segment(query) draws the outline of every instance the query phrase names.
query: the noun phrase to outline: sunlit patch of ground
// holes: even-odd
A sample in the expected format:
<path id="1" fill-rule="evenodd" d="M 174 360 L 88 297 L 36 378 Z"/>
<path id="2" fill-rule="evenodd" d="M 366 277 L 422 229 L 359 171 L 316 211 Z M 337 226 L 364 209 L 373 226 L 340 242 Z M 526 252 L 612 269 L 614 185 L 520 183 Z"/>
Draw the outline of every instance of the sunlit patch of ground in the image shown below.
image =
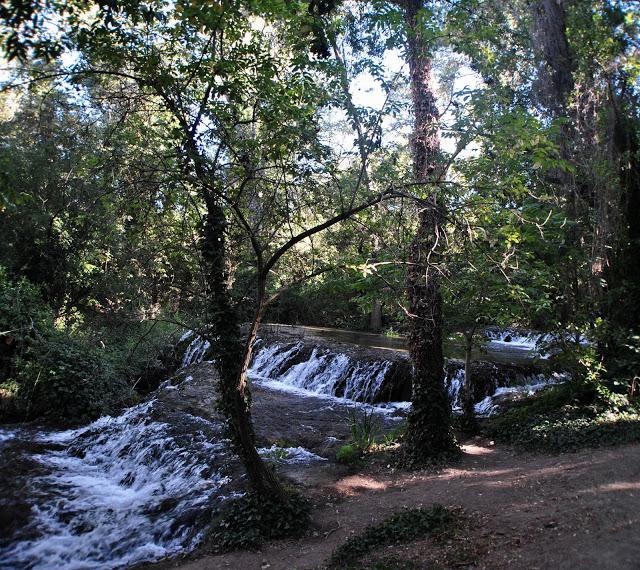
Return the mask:
<path id="1" fill-rule="evenodd" d="M 379 481 L 367 476 L 359 475 L 354 475 L 338 480 L 334 486 L 335 490 L 340 493 L 347 496 L 354 496 L 369 491 L 384 491 L 389 486 L 388 483 Z"/>

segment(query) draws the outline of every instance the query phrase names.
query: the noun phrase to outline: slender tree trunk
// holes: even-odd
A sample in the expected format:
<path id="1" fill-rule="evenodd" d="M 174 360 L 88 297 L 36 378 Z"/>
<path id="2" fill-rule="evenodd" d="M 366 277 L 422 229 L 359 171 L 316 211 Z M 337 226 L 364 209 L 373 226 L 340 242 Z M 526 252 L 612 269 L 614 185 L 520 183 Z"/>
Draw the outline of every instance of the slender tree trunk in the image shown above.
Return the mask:
<path id="1" fill-rule="evenodd" d="M 407 287 L 411 318 L 411 328 L 409 336 L 409 349 L 414 369 L 412 407 L 408 420 L 406 439 L 407 460 L 411 463 L 419 463 L 457 448 L 451 430 L 451 410 L 444 382 L 444 360 L 442 344 L 442 302 L 438 270 L 433 263 L 437 262 L 442 221 L 435 190 L 432 191 L 420 213 L 417 232 L 411 245 Z M 439 136 L 437 127 L 438 113 L 432 85 L 432 62 L 427 41 L 417 23 L 423 0 L 407 0 L 404 5 L 407 30 L 407 51 L 409 62 L 411 90 L 414 112 L 414 130 L 412 142 L 414 180 L 427 184 L 433 180 L 437 169 L 439 150 Z"/>
<path id="2" fill-rule="evenodd" d="M 209 319 L 213 326 L 215 338 L 213 343 L 219 376 L 219 386 L 220 396 L 219 407 L 225 418 L 231 440 L 246 469 L 251 487 L 256 493 L 266 496 L 282 498 L 285 493 L 275 474 L 262 460 L 255 447 L 255 438 L 250 411 L 250 396 L 247 385 L 247 371 L 251 358 L 253 344 L 263 309 L 260 304 L 245 344 L 243 342 L 237 315 L 232 305 L 227 286 L 228 282 L 225 259 L 225 229 L 226 223 L 224 211 L 212 196 L 206 195 L 207 214 L 203 229 L 203 256 L 206 262 L 211 314 Z"/>
<path id="3" fill-rule="evenodd" d="M 475 414 L 473 396 L 474 392 L 473 387 L 473 380 L 471 367 L 472 361 L 473 340 L 475 332 L 475 327 L 465 333 L 465 350 L 464 373 L 463 398 L 463 423 L 466 430 L 474 430 L 476 426 Z"/>
<path id="4" fill-rule="evenodd" d="M 382 330 L 382 302 L 380 299 L 376 299 L 373 304 L 370 316 L 370 330 L 377 333 Z"/>

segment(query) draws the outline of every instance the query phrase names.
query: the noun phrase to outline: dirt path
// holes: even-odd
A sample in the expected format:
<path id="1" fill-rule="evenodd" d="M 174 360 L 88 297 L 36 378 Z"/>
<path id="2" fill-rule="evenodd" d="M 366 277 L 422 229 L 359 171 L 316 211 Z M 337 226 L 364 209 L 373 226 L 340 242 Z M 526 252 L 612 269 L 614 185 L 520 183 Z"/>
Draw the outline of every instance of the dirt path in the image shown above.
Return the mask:
<path id="1" fill-rule="evenodd" d="M 351 475 L 328 468 L 309 479 L 307 492 L 316 502 L 313 535 L 300 541 L 282 541 L 268 545 L 259 552 L 246 552 L 165 563 L 161 567 L 197 570 L 227 568 L 247 570 L 260 569 L 282 570 L 318 568 L 349 534 L 406 507 L 427 506 L 435 502 L 461 508 L 464 530 L 442 547 L 427 540 L 403 547 L 394 547 L 390 552 L 418 563 L 418 567 L 463 568 L 640 569 L 640 445 L 586 451 L 559 456 L 522 455 L 478 439 L 465 446 L 462 461 L 438 474 L 398 472 L 384 465 Z"/>

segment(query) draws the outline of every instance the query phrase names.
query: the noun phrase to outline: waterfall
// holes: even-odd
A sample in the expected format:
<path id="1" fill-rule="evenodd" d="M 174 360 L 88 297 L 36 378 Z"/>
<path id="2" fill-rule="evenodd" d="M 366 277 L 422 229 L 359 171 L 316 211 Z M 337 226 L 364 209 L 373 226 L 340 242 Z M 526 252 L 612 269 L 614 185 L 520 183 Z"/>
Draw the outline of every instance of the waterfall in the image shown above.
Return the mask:
<path id="1" fill-rule="evenodd" d="M 406 399 L 410 399 L 411 371 L 407 360 L 359 359 L 350 354 L 314 345 L 306 345 L 302 342 L 290 343 L 267 343 L 261 342 L 256 349 L 252 365 L 249 371 L 250 376 L 274 388 L 283 389 L 294 392 L 336 397 L 369 404 L 388 401 L 390 394 L 404 393 Z M 498 409 L 497 401 L 506 398 L 509 394 L 515 397 L 534 393 L 549 385 L 561 383 L 567 379 L 566 374 L 554 373 L 547 374 L 535 373 L 528 367 L 486 362 L 475 362 L 472 367 L 475 380 L 474 397 L 476 401 L 476 414 L 484 416 L 494 414 Z M 460 413 L 462 408 L 462 392 L 465 380 L 463 364 L 457 361 L 450 361 L 445 370 L 445 384 L 454 413 Z M 403 383 L 404 390 L 397 389 Z"/>
<path id="2" fill-rule="evenodd" d="M 197 334 L 187 347 L 187 348 L 183 356 L 181 364 L 182 368 L 202 362 L 211 346 L 210 342 Z M 179 340 L 187 340 L 192 335 L 184 336 Z"/>
<path id="3" fill-rule="evenodd" d="M 480 417 L 487 417 L 494 415 L 500 411 L 499 402 L 507 398 L 520 398 L 524 396 L 530 396 L 552 385 L 556 385 L 567 381 L 568 375 L 564 373 L 553 372 L 549 374 L 539 374 L 517 375 L 507 378 L 512 385 L 504 386 L 499 386 L 497 379 L 487 395 L 479 401 L 474 404 L 475 414 Z M 462 391 L 464 387 L 464 369 L 458 369 L 446 378 L 447 389 L 454 413 L 462 413 Z"/>
<path id="4" fill-rule="evenodd" d="M 549 335 L 535 331 L 526 330 L 508 329 L 488 328 L 483 332 L 490 343 L 504 343 L 512 346 L 525 348 L 530 350 L 534 350 L 541 343 L 548 341 L 551 337 Z"/>
<path id="5" fill-rule="evenodd" d="M 464 384 L 465 375 L 463 367 L 462 368 L 454 370 L 451 375 L 446 377 L 445 381 L 449 397 L 452 407 L 454 410 L 462 408 L 462 391 Z"/>
<path id="6" fill-rule="evenodd" d="M 0 536 L 0 568 L 15 570 L 117 569 L 193 550 L 202 541 L 215 511 L 226 501 L 244 491 L 244 476 L 237 457 L 231 452 L 220 421 L 197 416 L 191 403 L 211 394 L 215 383 L 206 375 L 197 381 L 188 375 L 177 386 L 166 380 L 149 401 L 124 410 L 120 415 L 103 417 L 81 428 L 61 431 L 44 431 L 30 426 L 0 430 L 0 476 L 6 479 L 0 505 L 7 512 L 31 512 L 9 536 Z M 258 450 L 266 460 L 280 464 L 297 465 L 327 460 L 301 447 L 274 447 Z"/>
<path id="7" fill-rule="evenodd" d="M 410 367 L 406 358 L 384 359 L 370 356 L 365 357 L 346 348 L 342 351 L 301 341 L 285 343 L 269 342 L 258 339 L 254 348 L 254 354 L 249 373 L 251 377 L 274 388 L 300 393 L 342 398 L 352 401 L 371 404 L 390 401 L 392 394 L 398 400 L 410 400 L 411 388 Z M 549 385 L 566 381 L 566 374 L 537 374 L 507 363 L 474 362 L 473 367 L 478 366 L 482 377 L 481 385 L 474 389 L 476 414 L 484 416 L 498 412 L 497 400 L 504 399 L 510 394 L 516 397 L 525 394 L 532 394 Z M 493 344 L 512 346 L 518 350 L 534 351 L 538 342 L 547 342 L 550 335 L 529 331 L 488 329 L 487 333 Z M 462 392 L 464 384 L 464 370 L 460 362 L 451 361 L 445 371 L 445 384 L 454 413 L 460 413 L 462 406 Z M 209 342 L 196 335 L 187 347 L 183 359 L 183 366 L 192 365 L 202 361 L 210 348 Z M 193 336 L 184 334 L 183 341 Z M 479 376 L 474 370 L 477 385 Z"/>
<path id="8" fill-rule="evenodd" d="M 301 351 L 303 347 L 303 343 L 296 343 L 289 347 L 284 348 L 277 344 L 266 346 L 259 348 L 263 343 L 258 339 L 254 348 L 254 355 L 252 365 L 250 370 L 250 374 L 267 378 L 272 378 L 277 377 L 284 366 L 289 361 Z"/>
<path id="9" fill-rule="evenodd" d="M 385 379 L 391 367 L 391 362 L 387 361 L 371 362 L 357 363 L 353 371 L 347 378 L 343 397 L 357 401 L 373 402 L 378 395 Z"/>
<path id="10" fill-rule="evenodd" d="M 292 345 L 271 344 L 257 349 L 249 374 L 256 379 L 276 381 L 281 387 L 300 390 L 319 395 L 336 396 L 356 401 L 371 403 L 377 401 L 383 384 L 392 365 L 390 361 L 381 360 L 371 361 L 356 361 L 349 355 L 339 352 L 334 352 L 316 347 L 305 351 L 304 343 L 299 342 Z"/>
<path id="11" fill-rule="evenodd" d="M 172 554 L 192 550 L 202 538 L 214 507 L 225 500 L 230 479 L 226 469 L 232 459 L 222 436 L 221 425 L 182 412 L 173 424 L 153 418 L 159 413 L 156 399 L 128 409 L 118 417 L 104 417 L 82 428 L 59 432 L 17 432 L 5 445 L 20 449 L 20 440 L 23 436 L 22 453 L 38 466 L 23 483 L 32 512 L 29 522 L 0 553 L 2 568 L 23 569 L 121 568 L 141 561 L 156 560 Z M 34 441 L 40 450 L 29 456 Z"/>

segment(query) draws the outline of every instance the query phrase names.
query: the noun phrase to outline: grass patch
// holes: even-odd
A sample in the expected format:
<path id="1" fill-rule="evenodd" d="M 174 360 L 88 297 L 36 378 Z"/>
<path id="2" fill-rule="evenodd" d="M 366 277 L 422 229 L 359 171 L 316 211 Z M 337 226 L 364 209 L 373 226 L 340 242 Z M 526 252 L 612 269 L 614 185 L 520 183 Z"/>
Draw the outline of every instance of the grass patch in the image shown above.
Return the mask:
<path id="1" fill-rule="evenodd" d="M 371 564 L 365 564 L 362 559 L 380 547 L 411 542 L 429 535 L 439 534 L 449 528 L 453 518 L 449 510 L 437 504 L 428 509 L 418 508 L 397 513 L 377 524 L 366 527 L 362 533 L 349 539 L 334 551 L 328 563 L 328 567 L 332 569 L 347 569 L 372 568 Z M 396 568 L 400 566 L 374 566 L 378 568 Z M 391 564 L 382 560 L 375 564 Z"/>
<path id="2" fill-rule="evenodd" d="M 354 444 L 345 444 L 339 448 L 336 454 L 336 460 L 340 463 L 349 465 L 353 465 L 357 463 L 360 459 L 362 455 L 362 450 Z"/>
<path id="3" fill-rule="evenodd" d="M 270 499 L 253 494 L 248 494 L 232 501 L 224 511 L 213 520 L 209 535 L 213 551 L 222 552 L 240 549 L 255 549 L 266 541 L 284 538 L 295 538 L 304 535 L 308 527 L 310 519 L 310 503 L 300 495 L 291 493 L 285 502 Z"/>
<path id="4" fill-rule="evenodd" d="M 375 444 L 381 430 L 380 420 L 377 418 L 373 409 L 368 410 L 366 409 L 360 412 L 350 408 L 348 415 L 348 422 L 350 429 L 353 443 L 356 447 L 365 452 L 371 449 Z"/>
<path id="5" fill-rule="evenodd" d="M 526 450 L 556 452 L 569 451 L 582 448 L 621 444 L 640 441 L 640 410 L 624 397 L 588 384 L 569 383 L 549 390 L 536 399 L 521 404 L 503 415 L 488 421 L 485 428 L 489 436 Z"/>
<path id="6" fill-rule="evenodd" d="M 373 412 L 365 413 L 361 416 L 349 414 L 349 422 L 352 434 L 352 440 L 339 448 L 336 454 L 336 461 L 348 465 L 357 465 L 368 454 L 380 455 L 390 455 L 397 451 L 406 431 L 406 422 L 386 432 L 382 432 L 380 423 L 372 417 Z"/>

